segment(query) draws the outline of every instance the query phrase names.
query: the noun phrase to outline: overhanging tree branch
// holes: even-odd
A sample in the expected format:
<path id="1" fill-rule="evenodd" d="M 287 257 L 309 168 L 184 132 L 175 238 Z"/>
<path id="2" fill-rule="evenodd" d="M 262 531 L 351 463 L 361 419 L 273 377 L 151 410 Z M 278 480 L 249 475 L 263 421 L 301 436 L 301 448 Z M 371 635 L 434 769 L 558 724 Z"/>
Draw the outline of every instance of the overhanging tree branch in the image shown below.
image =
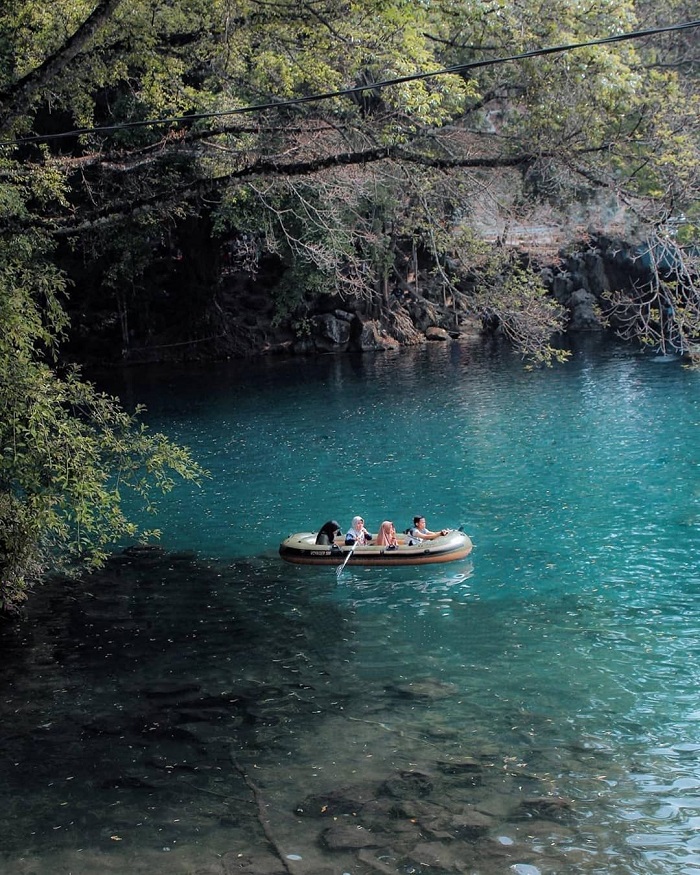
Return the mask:
<path id="1" fill-rule="evenodd" d="M 229 173 L 199 179 L 175 188 L 170 188 L 139 200 L 111 204 L 109 211 L 95 214 L 78 224 L 72 224 L 72 220 L 53 219 L 50 224 L 58 236 L 71 235 L 109 224 L 160 207 L 194 201 L 198 198 L 219 193 L 232 184 L 258 177 L 295 177 L 312 176 L 333 168 L 364 165 L 385 161 L 398 161 L 420 165 L 434 170 L 465 169 L 490 169 L 511 168 L 525 165 L 538 158 L 556 156 L 542 153 L 483 158 L 471 157 L 447 159 L 431 157 L 410 152 L 403 147 L 387 146 L 372 149 L 328 155 L 311 160 L 286 163 L 272 159 L 258 160 Z"/>
<path id="2" fill-rule="evenodd" d="M 58 74 L 70 63 L 92 37 L 108 22 L 113 13 L 123 0 L 101 0 L 92 13 L 61 47 L 43 61 L 43 63 L 18 80 L 5 92 L 0 94 L 0 106 L 4 105 L 0 119 L 0 136 L 6 135 L 14 122 L 25 113 L 37 94 Z"/>

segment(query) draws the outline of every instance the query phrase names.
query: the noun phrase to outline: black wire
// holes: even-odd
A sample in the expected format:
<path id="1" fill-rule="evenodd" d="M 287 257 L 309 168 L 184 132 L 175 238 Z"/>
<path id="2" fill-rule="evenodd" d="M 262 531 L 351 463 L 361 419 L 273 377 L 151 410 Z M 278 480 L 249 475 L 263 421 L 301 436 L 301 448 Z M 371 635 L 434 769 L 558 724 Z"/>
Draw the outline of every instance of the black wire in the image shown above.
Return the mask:
<path id="1" fill-rule="evenodd" d="M 251 113 L 296 106 L 390 87 L 408 82 L 424 80 L 442 75 L 460 74 L 473 69 L 583 48 L 642 38 L 648 36 L 700 27 L 700 19 L 679 24 L 621 34 L 589 41 L 542 48 L 508 56 L 460 64 L 428 72 L 411 74 L 336 91 L 322 93 L 286 100 L 253 105 L 220 111 L 119 123 L 114 125 L 78 129 L 54 134 L 26 136 L 9 141 L 0 141 L 0 146 L 15 146 L 91 134 L 99 134 L 155 125 L 179 123 Z"/>

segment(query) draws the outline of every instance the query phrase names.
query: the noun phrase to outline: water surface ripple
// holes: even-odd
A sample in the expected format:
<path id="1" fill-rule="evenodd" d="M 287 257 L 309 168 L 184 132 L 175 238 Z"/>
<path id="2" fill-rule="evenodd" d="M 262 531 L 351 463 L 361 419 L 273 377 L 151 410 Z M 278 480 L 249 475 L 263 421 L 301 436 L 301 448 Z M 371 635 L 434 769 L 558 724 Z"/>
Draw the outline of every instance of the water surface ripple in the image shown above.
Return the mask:
<path id="1" fill-rule="evenodd" d="M 8 875 L 63 873 L 322 873 L 613 873 L 617 875 L 700 872 L 700 620 L 698 551 L 700 538 L 700 374 L 625 349 L 580 347 L 568 365 L 532 372 L 498 348 L 433 347 L 399 354 L 132 372 L 105 387 L 148 407 L 148 423 L 190 446 L 212 475 L 200 490 L 177 489 L 162 506 L 163 552 L 119 554 L 109 569 L 86 581 L 42 589 L 20 627 L 4 636 L 2 646 L 0 795 L 13 827 L 0 836 L 1 869 Z M 276 555 L 280 539 L 335 517 L 346 527 L 358 512 L 374 530 L 386 518 L 405 528 L 414 513 L 426 513 L 430 525 L 463 525 L 477 547 L 465 562 L 425 568 L 328 570 L 286 566 Z M 420 800 L 406 796 L 407 775 L 420 784 Z"/>

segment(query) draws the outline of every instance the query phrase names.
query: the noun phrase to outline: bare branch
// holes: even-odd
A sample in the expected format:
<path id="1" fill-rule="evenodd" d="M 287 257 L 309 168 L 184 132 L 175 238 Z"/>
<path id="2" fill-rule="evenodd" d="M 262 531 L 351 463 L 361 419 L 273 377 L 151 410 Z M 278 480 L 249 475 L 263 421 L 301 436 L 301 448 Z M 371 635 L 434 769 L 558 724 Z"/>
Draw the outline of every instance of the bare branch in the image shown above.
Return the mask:
<path id="1" fill-rule="evenodd" d="M 656 232 L 648 237 L 641 255 L 647 262 L 650 278 L 643 286 L 636 282 L 631 290 L 618 290 L 607 295 L 610 305 L 609 318 L 615 321 L 619 335 L 626 340 L 637 339 L 662 354 L 690 354 L 694 359 L 700 355 L 698 329 L 700 322 L 700 258 L 678 244 L 671 233 Z"/>

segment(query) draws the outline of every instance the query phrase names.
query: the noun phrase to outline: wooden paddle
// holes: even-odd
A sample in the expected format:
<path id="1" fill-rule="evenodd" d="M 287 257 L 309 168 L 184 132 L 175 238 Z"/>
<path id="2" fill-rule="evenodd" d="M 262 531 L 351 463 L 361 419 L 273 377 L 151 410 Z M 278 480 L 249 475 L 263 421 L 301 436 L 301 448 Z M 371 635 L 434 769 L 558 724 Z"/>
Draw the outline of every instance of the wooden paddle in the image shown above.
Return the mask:
<path id="1" fill-rule="evenodd" d="M 351 549 L 346 556 L 341 566 L 340 565 L 336 571 L 337 578 L 339 578 L 346 565 L 348 561 L 352 555 L 359 541 L 360 540 L 356 539 L 355 540 Z"/>

